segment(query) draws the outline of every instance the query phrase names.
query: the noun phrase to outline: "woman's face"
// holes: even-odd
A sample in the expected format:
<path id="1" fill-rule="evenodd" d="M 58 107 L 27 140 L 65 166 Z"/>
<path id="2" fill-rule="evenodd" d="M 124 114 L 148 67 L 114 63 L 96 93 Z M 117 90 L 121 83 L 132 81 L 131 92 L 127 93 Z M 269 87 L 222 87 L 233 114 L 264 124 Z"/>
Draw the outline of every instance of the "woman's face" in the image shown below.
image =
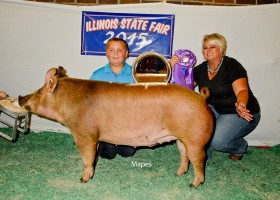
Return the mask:
<path id="1" fill-rule="evenodd" d="M 203 54 L 204 58 L 208 61 L 215 60 L 220 60 L 223 56 L 223 55 L 218 44 L 212 41 L 205 41 L 203 47 Z"/>
<path id="2" fill-rule="evenodd" d="M 106 50 L 106 55 L 111 65 L 117 66 L 119 65 L 123 65 L 128 55 L 128 50 L 126 48 L 125 44 L 122 43 L 124 42 L 118 41 L 110 41 L 110 42 Z"/>

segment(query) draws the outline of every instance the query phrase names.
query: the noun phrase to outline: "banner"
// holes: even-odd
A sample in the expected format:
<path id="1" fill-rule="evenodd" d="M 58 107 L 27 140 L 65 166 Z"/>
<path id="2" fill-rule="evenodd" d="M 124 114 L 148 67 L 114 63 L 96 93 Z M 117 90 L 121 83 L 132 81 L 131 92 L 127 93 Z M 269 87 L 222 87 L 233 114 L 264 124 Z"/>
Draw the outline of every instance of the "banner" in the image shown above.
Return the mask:
<path id="1" fill-rule="evenodd" d="M 81 55 L 106 55 L 105 48 L 107 41 L 111 38 L 115 37 L 124 39 L 128 43 L 130 55 L 132 57 L 136 57 L 145 52 L 152 51 L 159 53 L 165 57 L 170 58 L 172 54 L 173 39 L 174 29 L 175 15 L 149 14 L 140 14 L 96 12 L 82 11 L 82 22 L 81 45 Z"/>

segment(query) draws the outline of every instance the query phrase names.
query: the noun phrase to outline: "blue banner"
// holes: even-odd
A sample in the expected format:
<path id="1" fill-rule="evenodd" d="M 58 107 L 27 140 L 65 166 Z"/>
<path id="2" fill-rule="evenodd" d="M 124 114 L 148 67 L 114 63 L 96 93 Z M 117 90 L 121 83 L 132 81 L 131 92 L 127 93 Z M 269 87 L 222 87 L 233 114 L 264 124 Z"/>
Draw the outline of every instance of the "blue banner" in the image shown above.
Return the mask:
<path id="1" fill-rule="evenodd" d="M 173 39 L 174 29 L 175 15 L 149 14 L 139 14 L 117 13 L 93 12 L 83 11 L 82 14 L 82 22 L 81 45 L 81 55 L 106 55 L 105 48 L 107 41 L 111 38 L 115 37 L 124 39 L 128 43 L 130 55 L 132 57 L 136 57 L 145 52 L 152 51 L 162 54 L 165 58 L 170 58 L 172 54 Z"/>

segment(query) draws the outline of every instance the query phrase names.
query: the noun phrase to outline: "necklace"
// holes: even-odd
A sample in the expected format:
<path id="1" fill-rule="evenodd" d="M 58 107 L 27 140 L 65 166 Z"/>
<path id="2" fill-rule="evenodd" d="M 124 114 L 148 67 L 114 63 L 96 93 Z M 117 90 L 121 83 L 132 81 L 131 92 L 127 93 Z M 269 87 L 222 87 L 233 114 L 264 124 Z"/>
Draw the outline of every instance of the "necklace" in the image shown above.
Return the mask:
<path id="1" fill-rule="evenodd" d="M 209 73 L 211 74 L 215 74 L 220 68 L 223 62 L 223 57 L 219 64 L 215 69 L 211 70 L 208 63 L 207 64 L 207 68 Z"/>

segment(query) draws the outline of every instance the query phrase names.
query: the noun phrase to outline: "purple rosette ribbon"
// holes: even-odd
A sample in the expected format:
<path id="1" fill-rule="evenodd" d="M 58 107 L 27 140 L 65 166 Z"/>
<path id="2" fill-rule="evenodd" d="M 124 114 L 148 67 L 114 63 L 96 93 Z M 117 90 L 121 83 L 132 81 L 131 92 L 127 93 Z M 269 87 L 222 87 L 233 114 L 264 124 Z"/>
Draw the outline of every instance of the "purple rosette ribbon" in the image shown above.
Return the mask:
<path id="1" fill-rule="evenodd" d="M 180 59 L 174 66 L 172 72 L 171 81 L 169 82 L 181 85 L 193 90 L 194 88 L 193 68 L 196 62 L 196 57 L 194 53 L 189 50 L 185 49 L 179 49 L 174 52 L 174 55 L 178 56 Z"/>

